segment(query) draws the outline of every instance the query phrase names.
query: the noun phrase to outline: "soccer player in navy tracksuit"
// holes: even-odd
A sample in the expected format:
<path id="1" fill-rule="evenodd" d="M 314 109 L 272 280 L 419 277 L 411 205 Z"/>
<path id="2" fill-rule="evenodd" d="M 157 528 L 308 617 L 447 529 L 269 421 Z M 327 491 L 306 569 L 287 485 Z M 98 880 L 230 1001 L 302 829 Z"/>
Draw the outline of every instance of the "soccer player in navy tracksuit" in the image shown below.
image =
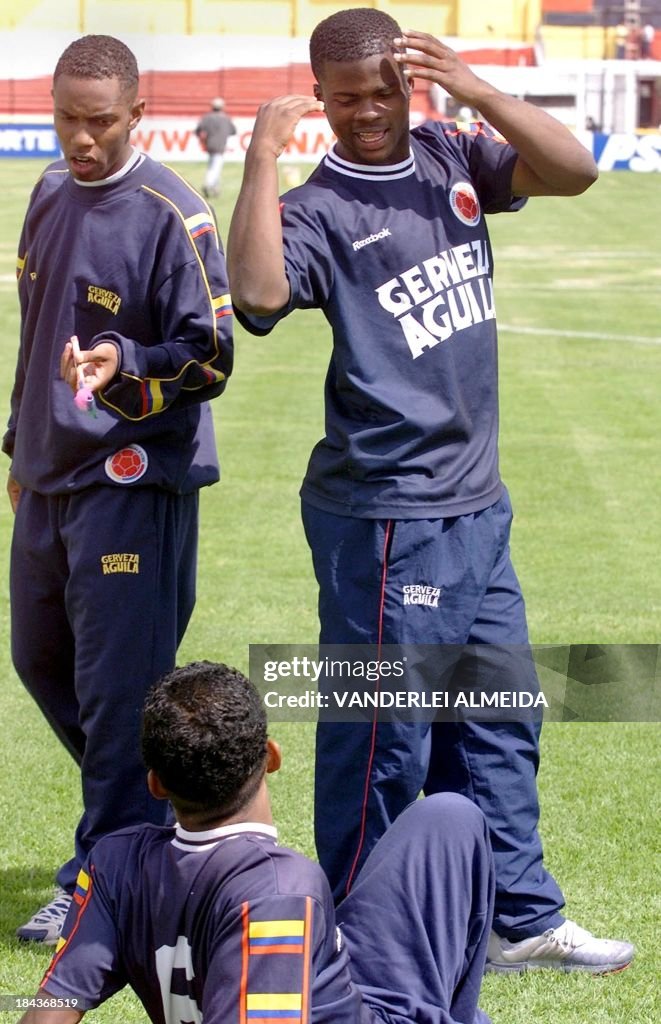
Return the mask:
<path id="1" fill-rule="evenodd" d="M 167 806 L 149 796 L 139 755 L 139 715 L 145 689 L 171 667 L 194 605 L 199 488 L 217 482 L 219 473 L 209 399 L 221 393 L 232 366 L 231 310 L 224 259 L 209 206 L 180 176 L 132 149 L 128 135 L 141 118 L 136 60 L 124 44 L 110 36 L 87 36 L 74 42 L 61 56 L 54 75 L 54 115 L 64 159 L 47 168 L 32 192 L 21 237 L 18 261 L 21 333 L 10 420 L 2 449 L 11 457 L 9 488 L 16 512 L 11 561 L 12 654 L 18 674 L 81 770 L 84 812 L 76 833 L 74 857 L 57 872 L 62 892 L 17 933 L 21 938 L 55 943 L 83 861 L 98 838 L 116 828 L 146 820 L 166 822 Z M 76 407 L 74 400 L 80 369 L 94 400 L 90 409 Z M 76 356 L 70 339 L 75 334 L 82 352 Z"/>
<path id="2" fill-rule="evenodd" d="M 511 510 L 497 467 L 497 347 L 491 252 L 484 214 L 518 209 L 529 195 L 571 195 L 584 191 L 597 177 L 593 159 L 571 133 L 541 110 L 499 92 L 481 80 L 444 44 L 424 33 L 403 33 L 389 16 L 372 8 L 340 11 L 315 28 L 310 47 L 316 97 L 286 96 L 265 105 L 258 114 L 228 241 L 228 263 L 235 310 L 250 331 L 264 335 L 295 308 L 321 308 L 333 329 L 333 349 L 325 387 L 325 437 L 314 447 L 301 492 L 303 519 L 319 586 L 320 642 L 327 644 L 529 644 L 524 604 L 508 551 Z M 537 826 L 538 727 L 534 722 L 386 724 L 375 719 L 371 724 L 320 723 L 317 734 L 315 822 L 318 853 L 338 900 L 350 890 L 373 844 L 417 793 L 455 790 L 477 801 L 490 824 L 498 891 L 489 966 L 513 971 L 540 964 L 608 971 L 630 962 L 632 946 L 598 939 L 561 916 L 562 893 L 543 865 Z M 277 201 L 277 161 L 301 116 L 323 108 L 338 141 L 307 181 Z M 482 112 L 486 123 L 427 123 L 409 131 L 409 99 L 414 73 L 445 88 L 458 101 Z M 528 674 L 514 685 L 527 690 L 537 686 L 531 659 L 520 659 Z"/>
<path id="3" fill-rule="evenodd" d="M 146 699 L 142 745 L 152 793 L 171 799 L 177 815 L 176 827 L 142 825 L 100 839 L 80 875 L 64 932 L 31 1009 L 22 1016 L 22 1024 L 71 1024 L 130 983 L 154 1024 L 376 1024 L 488 1024 L 489 1019 L 477 1006 L 493 906 L 493 868 L 486 823 L 480 811 L 463 797 L 446 793 L 412 804 L 377 844 L 349 898 L 335 911 L 327 880 L 318 865 L 290 849 L 278 845 L 264 776 L 280 767 L 280 748 L 267 737 L 264 705 L 254 687 L 239 672 L 203 661 L 176 670 L 155 686 Z"/>

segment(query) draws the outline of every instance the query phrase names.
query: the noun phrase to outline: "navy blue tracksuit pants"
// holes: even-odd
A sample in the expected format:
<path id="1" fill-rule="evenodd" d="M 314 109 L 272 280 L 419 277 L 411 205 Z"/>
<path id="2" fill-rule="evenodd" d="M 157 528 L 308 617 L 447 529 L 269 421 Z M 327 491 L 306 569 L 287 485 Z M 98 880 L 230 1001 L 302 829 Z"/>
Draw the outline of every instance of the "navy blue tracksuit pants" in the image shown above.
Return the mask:
<path id="1" fill-rule="evenodd" d="M 46 496 L 23 490 L 15 518 L 10 571 L 12 654 L 17 673 L 62 743 L 80 766 L 84 810 L 75 835 L 75 856 L 58 871 L 57 882 L 72 893 L 78 871 L 96 840 L 110 831 L 144 821 L 165 824 L 170 814 L 168 803 L 149 796 L 140 749 L 141 712 L 147 687 L 175 666 L 176 651 L 192 612 L 195 599 L 198 494 L 177 495 L 151 487 L 98 486 L 68 495 Z"/>
<path id="2" fill-rule="evenodd" d="M 496 871 L 495 931 L 515 941 L 561 924 L 562 893 L 545 867 L 537 828 L 539 816 L 537 786 L 539 725 L 533 722 L 385 723 L 319 723 L 317 731 L 315 787 L 315 836 L 320 863 L 328 875 L 337 901 L 349 892 L 372 846 L 417 794 L 450 791 L 465 795 L 479 806 L 489 823 Z M 524 603 L 509 553 L 511 509 L 506 491 L 497 503 L 475 514 L 437 520 L 374 520 L 337 516 L 303 504 L 303 520 L 319 587 L 320 643 L 325 644 L 473 644 L 528 645 Z M 403 588 L 418 585 L 440 588 L 438 606 L 403 603 Z"/>
<path id="3" fill-rule="evenodd" d="M 393 1024 L 488 1024 L 489 1019 L 477 1006 L 485 963 L 493 909 L 494 877 L 487 822 L 477 807 L 461 796 L 445 793 L 414 802 L 405 809 L 372 850 L 347 898 L 337 907 L 337 920 L 351 956 L 351 975 L 377 1017 Z"/>

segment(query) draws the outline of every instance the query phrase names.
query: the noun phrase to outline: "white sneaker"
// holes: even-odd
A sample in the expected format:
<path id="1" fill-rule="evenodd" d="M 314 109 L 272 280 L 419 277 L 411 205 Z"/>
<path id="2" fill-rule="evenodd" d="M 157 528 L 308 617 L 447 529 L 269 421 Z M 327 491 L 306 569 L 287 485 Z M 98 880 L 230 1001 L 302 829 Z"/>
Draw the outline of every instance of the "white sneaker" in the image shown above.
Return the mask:
<path id="1" fill-rule="evenodd" d="M 624 941 L 597 938 L 589 932 L 570 920 L 566 920 L 558 928 L 546 930 L 543 934 L 515 942 L 511 942 L 492 931 L 490 937 L 485 971 L 506 973 L 521 972 L 532 969 L 550 968 L 567 972 L 579 970 L 595 974 L 607 974 L 625 969 L 630 963 L 634 955 L 634 945 Z"/>
<path id="2" fill-rule="evenodd" d="M 55 895 L 52 901 L 37 912 L 27 923 L 16 930 L 17 937 L 24 941 L 32 941 L 41 943 L 47 946 L 55 945 L 60 937 L 67 914 L 72 901 L 72 896 L 60 887 L 56 887 Z"/>

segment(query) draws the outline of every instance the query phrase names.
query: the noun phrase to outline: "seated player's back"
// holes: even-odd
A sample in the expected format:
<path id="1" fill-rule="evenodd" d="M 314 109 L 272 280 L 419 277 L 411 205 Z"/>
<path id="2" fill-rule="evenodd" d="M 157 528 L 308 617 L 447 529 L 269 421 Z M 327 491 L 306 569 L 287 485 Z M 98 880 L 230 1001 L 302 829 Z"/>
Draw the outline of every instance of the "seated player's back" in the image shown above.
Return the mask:
<path id="1" fill-rule="evenodd" d="M 314 1024 L 366 1024 L 374 1019 L 349 976 L 349 959 L 335 928 L 333 903 L 325 877 L 317 865 L 290 849 L 278 846 L 274 827 L 243 823 L 200 832 L 150 826 L 126 829 L 104 838 L 96 846 L 86 872 L 81 874 L 75 900 L 79 910 L 75 920 L 69 919 L 56 957 L 42 984 L 51 995 L 78 997 L 81 1008 L 92 1008 L 129 982 L 138 995 L 154 1024 L 173 1024 L 182 1020 L 212 1024 L 271 1018 L 300 1020 L 308 1004 Z"/>

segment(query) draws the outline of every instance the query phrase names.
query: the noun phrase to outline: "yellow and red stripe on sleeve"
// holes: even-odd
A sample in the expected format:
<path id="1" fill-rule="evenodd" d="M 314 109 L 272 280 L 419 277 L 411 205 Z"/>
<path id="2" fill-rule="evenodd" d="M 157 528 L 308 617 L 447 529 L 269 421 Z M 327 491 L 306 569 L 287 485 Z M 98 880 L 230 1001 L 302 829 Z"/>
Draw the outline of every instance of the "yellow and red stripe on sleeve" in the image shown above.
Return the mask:
<path id="1" fill-rule="evenodd" d="M 224 316 L 232 314 L 233 311 L 231 301 L 231 296 L 228 294 L 224 294 L 217 297 L 212 297 L 212 305 L 216 319 L 219 319 Z"/>
<path id="2" fill-rule="evenodd" d="M 78 927 L 80 919 L 92 896 L 93 889 L 91 877 L 81 868 L 77 877 L 76 886 L 73 896 L 73 901 L 78 907 L 78 913 L 74 924 L 66 938 L 60 937 L 57 942 L 51 962 L 41 982 L 40 988 L 44 988 L 66 946 Z"/>
<path id="3" fill-rule="evenodd" d="M 311 972 L 310 967 L 312 920 L 312 899 L 306 896 L 304 917 L 282 919 L 252 920 L 248 902 L 242 906 L 242 965 L 240 991 L 240 1024 L 308 1024 L 309 1016 Z M 296 992 L 258 991 L 279 983 L 300 990 Z"/>
<path id="4" fill-rule="evenodd" d="M 257 921 L 249 923 L 249 951 L 250 955 L 281 953 L 303 953 L 304 920 L 273 920 L 271 921 Z"/>
<path id="5" fill-rule="evenodd" d="M 251 1024 L 301 1024 L 302 1016 L 302 993 L 247 993 L 247 1021 Z"/>

